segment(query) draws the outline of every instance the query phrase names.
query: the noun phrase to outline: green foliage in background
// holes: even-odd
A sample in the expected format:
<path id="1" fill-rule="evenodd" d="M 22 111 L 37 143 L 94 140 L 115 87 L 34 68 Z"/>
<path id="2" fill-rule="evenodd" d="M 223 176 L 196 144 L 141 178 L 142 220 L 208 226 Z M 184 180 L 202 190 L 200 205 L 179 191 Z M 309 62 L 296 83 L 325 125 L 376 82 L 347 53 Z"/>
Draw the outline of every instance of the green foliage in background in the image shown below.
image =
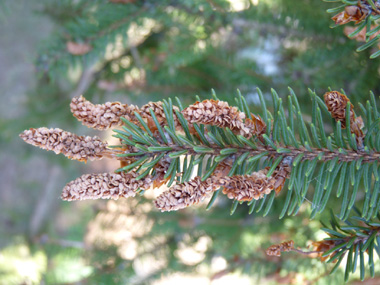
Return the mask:
<path id="1" fill-rule="evenodd" d="M 309 0 L 300 5 L 296 1 L 268 0 L 252 1 L 258 5 L 243 1 L 248 9 L 233 12 L 233 6 L 227 1 L 159 1 L 136 1 L 130 4 L 115 4 L 108 1 L 48 1 L 43 11 L 57 23 L 57 33 L 48 41 L 39 56 L 36 67 L 46 76 L 58 80 L 72 70 L 90 70 L 95 76 L 89 83 L 88 95 L 104 94 L 98 83 L 104 80 L 128 91 L 129 96 L 139 94 L 160 99 L 164 96 L 181 95 L 208 94 L 211 88 L 215 89 L 220 97 L 229 95 L 238 88 L 244 94 L 254 92 L 254 85 L 265 90 L 272 87 L 278 90 L 291 86 L 297 94 L 306 94 L 307 87 L 321 93 L 329 86 L 333 89 L 344 88 L 348 94 L 361 94 L 363 89 L 378 91 L 375 78 L 371 75 L 377 72 L 377 61 L 368 61 L 368 54 L 354 52 L 355 43 L 344 37 L 339 29 L 330 29 L 331 21 L 325 12 L 332 4 Z M 66 51 L 67 41 L 90 45 L 91 50 L 83 56 L 72 55 Z M 137 30 L 139 40 L 133 39 L 133 28 Z M 144 83 L 139 82 L 143 72 Z M 129 83 L 123 87 L 126 76 Z"/>

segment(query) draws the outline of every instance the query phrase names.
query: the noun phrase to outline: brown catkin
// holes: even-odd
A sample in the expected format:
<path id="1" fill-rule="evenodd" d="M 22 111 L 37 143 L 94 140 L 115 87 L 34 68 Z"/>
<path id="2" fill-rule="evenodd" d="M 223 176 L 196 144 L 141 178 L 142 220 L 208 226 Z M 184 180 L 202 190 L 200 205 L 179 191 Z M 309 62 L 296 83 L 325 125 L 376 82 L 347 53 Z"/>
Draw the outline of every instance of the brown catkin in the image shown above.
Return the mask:
<path id="1" fill-rule="evenodd" d="M 212 182 L 210 178 L 205 181 L 201 181 L 201 178 L 197 176 L 193 179 L 187 182 L 175 185 L 165 192 L 158 196 L 154 203 L 155 203 L 156 207 L 162 211 L 172 211 L 182 209 L 198 203 L 211 193 L 215 191 L 218 188 Z"/>
<path id="2" fill-rule="evenodd" d="M 288 252 L 293 250 L 294 248 L 294 241 L 292 240 L 290 240 L 277 245 L 273 245 L 269 247 L 266 251 L 266 254 L 272 256 L 281 256 L 281 252 Z"/>
<path id="3" fill-rule="evenodd" d="M 254 116 L 250 119 L 246 119 L 245 113 L 241 112 L 235 107 L 229 106 L 227 102 L 214 100 L 205 100 L 201 102 L 197 102 L 183 110 L 182 113 L 187 121 L 192 124 L 197 123 L 216 126 L 222 128 L 228 127 L 233 133 L 242 135 L 249 138 L 253 135 L 257 135 L 265 129 L 265 124 L 259 116 Z"/>
<path id="4" fill-rule="evenodd" d="M 210 100 L 203 100 L 205 101 L 195 103 L 184 109 L 182 112 L 186 120 L 191 123 L 199 123 L 207 125 L 213 125 L 224 128 L 228 127 L 232 130 L 239 129 L 243 126 L 243 119 L 245 119 L 245 114 L 241 112 L 235 107 L 230 107 L 227 102 L 222 101 Z"/>
<path id="5" fill-rule="evenodd" d="M 134 120 L 134 111 L 138 111 L 138 108 L 136 106 L 132 105 L 123 104 L 119 102 L 107 102 L 104 104 L 94 104 L 87 100 L 83 96 L 79 96 L 72 99 L 70 106 L 72 112 L 74 116 L 86 126 L 95 129 L 102 130 L 110 128 L 116 126 L 122 125 L 121 117 L 125 117 L 127 120 L 132 121 Z"/>
<path id="6" fill-rule="evenodd" d="M 351 101 L 343 94 L 339 92 L 335 91 L 331 91 L 324 94 L 324 100 L 329 112 L 330 112 L 332 117 L 337 121 L 340 121 L 342 129 L 346 129 L 346 109 L 347 103 Z M 362 130 L 364 126 L 363 120 L 360 116 L 356 117 L 353 110 L 353 106 L 354 105 L 350 104 L 350 132 L 356 135 L 356 139 L 357 143 L 359 149 L 364 149 L 363 142 L 365 136 Z"/>
<path id="7" fill-rule="evenodd" d="M 223 192 L 230 199 L 234 199 L 240 201 L 250 201 L 254 199 L 257 200 L 263 198 L 265 194 L 269 194 L 274 189 L 275 181 L 272 176 L 270 177 L 266 177 L 267 169 L 263 169 L 250 175 L 236 175 L 228 177 L 220 178 L 219 184 L 224 187 Z"/>
<path id="8" fill-rule="evenodd" d="M 68 201 L 94 199 L 113 199 L 133 197 L 136 195 L 136 190 L 140 188 L 146 190 L 151 186 L 152 182 L 151 177 L 147 176 L 139 180 L 135 180 L 138 174 L 133 172 L 126 173 L 122 172 L 120 173 L 86 174 L 70 182 L 65 186 L 61 195 L 61 199 Z"/>
<path id="9" fill-rule="evenodd" d="M 284 185 L 286 180 L 289 176 L 291 169 L 288 165 L 280 164 L 273 173 L 271 177 L 267 177 L 268 169 L 270 168 L 266 168 L 248 175 L 241 175 L 227 176 L 222 178 L 218 181 L 219 185 L 224 187 L 223 192 L 230 199 L 234 199 L 240 201 L 248 201 L 262 199 L 265 195 L 270 193 L 274 190 L 278 194 L 282 189 Z"/>
<path id="10" fill-rule="evenodd" d="M 49 128 L 41 128 L 25 130 L 20 136 L 24 141 L 34 146 L 36 146 L 46 150 L 53 151 L 57 154 L 61 153 L 71 159 L 82 161 L 101 159 L 107 151 L 107 143 L 102 141 L 97 137 L 81 136 L 71 133 L 58 128 Z"/>
<path id="11" fill-rule="evenodd" d="M 331 113 L 331 115 L 336 121 L 340 121 L 343 129 L 346 127 L 346 109 L 347 103 L 351 101 L 343 94 L 339 92 L 335 91 L 331 91 L 324 94 L 324 100 L 329 112 Z M 350 104 L 350 122 L 354 122 L 355 118 L 355 115 L 353 111 L 353 106 L 354 105 Z"/>

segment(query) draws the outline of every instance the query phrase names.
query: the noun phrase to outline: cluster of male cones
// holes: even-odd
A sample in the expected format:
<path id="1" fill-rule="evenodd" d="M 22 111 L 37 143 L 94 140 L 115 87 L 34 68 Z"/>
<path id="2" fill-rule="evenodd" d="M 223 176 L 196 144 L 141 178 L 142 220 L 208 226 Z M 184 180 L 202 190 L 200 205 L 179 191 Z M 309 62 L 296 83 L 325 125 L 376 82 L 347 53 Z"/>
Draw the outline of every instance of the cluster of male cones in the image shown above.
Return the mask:
<path id="1" fill-rule="evenodd" d="M 232 167 L 233 156 L 218 165 L 211 176 L 203 182 L 198 175 L 189 181 L 174 185 L 156 199 L 155 204 L 161 211 L 177 210 L 198 203 L 221 187 L 228 198 L 240 201 L 248 201 L 261 198 L 272 191 L 280 192 L 290 171 L 290 166 L 281 164 L 271 176 L 267 177 L 268 168 L 246 175 L 226 176 Z M 61 198 L 68 201 L 91 199 L 117 199 L 121 197 L 134 197 L 137 190 L 146 190 L 159 187 L 169 180 L 165 175 L 170 165 L 171 159 L 167 154 L 154 165 L 155 174 L 137 180 L 139 174 L 133 171 L 116 173 L 86 174 L 69 183 L 64 187 Z M 98 137 L 81 136 L 59 129 L 36 128 L 24 131 L 20 136 L 25 142 L 56 153 L 61 153 L 71 159 L 82 161 L 102 159 L 104 157 L 118 159 L 123 167 L 135 161 L 133 156 L 120 158 L 117 154 L 138 153 L 137 149 L 132 146 L 124 145 L 122 149 L 109 148 L 106 142 L 101 141 Z M 95 105 L 81 96 L 72 99 L 70 106 L 72 114 L 85 126 L 99 130 L 103 130 L 123 125 L 123 118 L 142 128 L 145 128 L 136 118 L 137 113 L 142 118 L 158 142 L 163 142 L 150 112 L 152 111 L 161 126 L 165 126 L 167 122 L 162 102 L 150 102 L 140 108 L 118 102 L 110 102 Z M 212 100 L 207 100 L 193 104 L 184 109 L 182 113 L 187 122 L 191 133 L 197 135 L 193 127 L 194 123 L 217 126 L 223 128 L 227 127 L 234 133 L 249 138 L 256 136 L 260 137 L 266 130 L 266 125 L 260 117 L 252 114 L 250 119 L 235 107 L 229 106 L 227 102 Z M 176 114 L 180 110 L 173 106 L 173 117 L 176 131 L 184 132 Z"/>
<path id="2" fill-rule="evenodd" d="M 199 203 L 214 192 L 219 189 L 230 199 L 245 201 L 257 200 L 274 191 L 278 194 L 282 189 L 291 172 L 291 161 L 285 158 L 269 176 L 269 167 L 244 175 L 228 175 L 235 159 L 235 155 L 231 154 L 228 158 L 219 163 L 211 175 L 203 181 L 199 176 L 173 186 L 156 198 L 155 203 L 156 207 L 162 211 L 169 211 L 181 209 Z M 172 161 L 167 152 L 153 167 L 153 171 L 141 178 L 139 173 L 133 171 L 133 167 L 127 172 L 92 174 L 86 174 L 70 182 L 64 187 L 61 198 L 68 201 L 91 199 L 113 199 L 134 197 L 138 191 L 158 187 L 168 182 L 171 177 L 166 175 Z M 115 102 L 95 105 L 81 96 L 72 99 L 70 106 L 72 114 L 85 126 L 99 130 L 104 130 L 120 126 L 126 120 L 146 131 L 148 127 L 156 142 L 163 146 L 168 146 L 162 140 L 158 126 L 165 127 L 168 123 L 164 109 L 163 102 L 150 102 L 140 108 L 136 106 Z M 82 161 L 101 159 L 105 157 L 119 160 L 122 167 L 133 164 L 137 159 L 133 154 L 142 151 L 131 145 L 122 144 L 119 148 L 109 147 L 107 143 L 102 141 L 97 137 L 81 136 L 56 128 L 33 128 L 23 132 L 19 135 L 25 142 L 56 153 L 61 153 L 71 159 Z M 255 137 L 261 141 L 267 127 L 264 121 L 260 116 L 252 114 L 250 118 L 243 112 L 225 102 L 217 100 L 205 100 L 191 105 L 181 111 L 174 105 L 171 116 L 176 132 L 185 132 L 178 116 L 180 112 L 185 119 L 191 134 L 195 136 L 199 136 L 195 129 L 194 124 L 210 125 L 222 128 L 229 128 L 234 134 L 242 136 L 248 139 Z M 324 99 L 330 113 L 345 129 L 347 97 L 339 92 L 333 91 L 325 94 Z M 350 128 L 357 138 L 363 138 L 361 117 L 356 118 L 351 105 L 350 116 Z M 279 247 L 273 248 L 267 253 L 278 255 L 282 251 L 292 248 L 292 244 L 283 244 Z"/>

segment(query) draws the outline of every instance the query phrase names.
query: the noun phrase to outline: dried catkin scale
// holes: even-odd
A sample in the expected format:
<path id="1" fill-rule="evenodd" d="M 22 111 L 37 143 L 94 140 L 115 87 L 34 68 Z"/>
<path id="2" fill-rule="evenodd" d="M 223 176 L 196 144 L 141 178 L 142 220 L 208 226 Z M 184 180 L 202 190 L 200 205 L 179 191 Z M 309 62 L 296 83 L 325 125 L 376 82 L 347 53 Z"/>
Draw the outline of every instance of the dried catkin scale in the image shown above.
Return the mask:
<path id="1" fill-rule="evenodd" d="M 338 241 L 330 240 L 320 240 L 322 241 L 312 242 L 313 247 L 314 245 L 315 251 L 321 252 L 320 253 L 318 256 L 320 257 L 321 261 L 325 261 L 326 260 L 332 255 L 336 253 L 336 252 L 331 253 L 331 255 L 322 257 L 322 255 L 325 251 L 326 252 L 336 246 L 336 242 Z"/>
<path id="2" fill-rule="evenodd" d="M 361 9 L 359 7 L 355 6 L 347 6 L 344 11 L 339 13 L 332 17 L 332 20 L 335 21 L 335 24 L 340 25 L 342 25 L 350 22 L 353 21 L 357 23 L 361 21 L 368 15 L 367 13 L 363 13 Z"/>
<path id="3" fill-rule="evenodd" d="M 379 3 L 376 2 L 375 6 L 375 10 L 367 1 L 357 1 L 357 5 L 353 5 L 347 6 L 345 7 L 344 11 L 341 12 L 332 17 L 332 21 L 333 19 L 337 25 L 342 25 L 353 21 L 356 25 L 366 19 L 369 15 L 376 15 L 380 14 L 380 7 Z"/>
<path id="4" fill-rule="evenodd" d="M 259 137 L 266 132 L 266 125 L 262 118 L 258 115 L 255 115 L 251 113 L 251 119 L 246 119 L 244 123 L 245 125 L 250 131 L 251 136 L 254 135 L 258 136 Z M 249 137 L 249 135 L 246 135 L 246 137 Z"/>

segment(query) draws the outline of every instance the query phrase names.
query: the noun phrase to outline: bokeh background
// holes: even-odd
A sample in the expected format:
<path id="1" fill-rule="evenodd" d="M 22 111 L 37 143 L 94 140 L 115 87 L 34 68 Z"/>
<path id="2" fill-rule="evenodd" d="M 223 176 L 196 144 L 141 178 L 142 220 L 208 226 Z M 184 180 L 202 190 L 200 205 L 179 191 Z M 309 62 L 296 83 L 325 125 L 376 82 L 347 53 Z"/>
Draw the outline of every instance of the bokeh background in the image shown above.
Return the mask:
<path id="1" fill-rule="evenodd" d="M 318 219 L 309 221 L 310 205 L 305 204 L 295 216 L 278 219 L 285 196 L 280 194 L 266 218 L 260 213 L 248 214 L 248 206 L 242 205 L 230 216 L 231 202 L 220 197 L 211 210 L 205 211 L 207 203 L 174 213 L 159 213 L 152 205 L 152 199 L 158 195 L 154 190 L 130 200 L 106 201 L 63 202 L 58 198 L 64 185 L 84 173 L 110 172 L 117 168 L 117 162 L 105 160 L 84 164 L 27 145 L 17 136 L 25 129 L 33 127 L 57 127 L 82 135 L 97 135 L 112 142 L 112 131 L 99 133 L 85 128 L 72 117 L 69 108 L 70 98 L 82 94 L 94 103 L 117 101 L 139 105 L 177 95 L 186 105 L 195 101 L 195 95 L 209 99 L 213 88 L 220 99 L 233 103 L 238 88 L 256 113 L 261 113 L 256 87 L 260 87 L 269 100 L 270 88 L 275 88 L 283 99 L 287 98 L 289 85 L 293 88 L 307 115 L 310 109 L 308 87 L 321 95 L 329 88 L 345 90 L 354 104 L 365 101 L 370 90 L 380 95 L 379 74 L 379 60 L 368 60 L 371 51 L 355 52 L 358 43 L 345 37 L 343 28 L 330 29 L 331 16 L 325 12 L 332 5 L 316 0 L 251 0 L 165 0 L 161 1 L 141 0 L 55 0 L 43 1 L 31 0 L 0 1 L 0 145 L 0 284 L 179 284 L 231 284 L 342 284 L 342 271 L 332 276 L 328 275 L 330 267 L 317 260 L 291 253 L 281 257 L 267 257 L 264 250 L 272 244 L 293 238 L 298 246 L 308 245 L 310 241 L 323 238 Z M 357 276 L 351 278 L 353 284 Z"/>

